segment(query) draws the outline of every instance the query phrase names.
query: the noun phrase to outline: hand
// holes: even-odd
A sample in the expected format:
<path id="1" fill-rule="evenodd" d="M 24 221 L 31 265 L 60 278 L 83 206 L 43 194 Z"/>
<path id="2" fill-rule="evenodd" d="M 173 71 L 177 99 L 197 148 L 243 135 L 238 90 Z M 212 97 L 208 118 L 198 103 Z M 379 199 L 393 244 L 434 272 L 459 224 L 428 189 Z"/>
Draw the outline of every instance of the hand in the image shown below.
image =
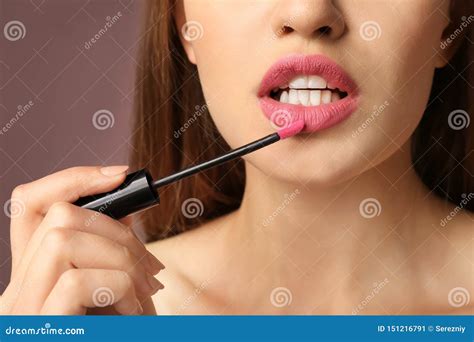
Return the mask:
<path id="1" fill-rule="evenodd" d="M 18 205 L 21 211 L 18 215 L 12 215 L 11 226 L 12 270 L 11 280 L 0 300 L 0 314 L 14 314 L 79 315 L 87 313 L 89 308 L 102 308 L 96 314 L 157 314 L 150 297 L 164 286 L 154 277 L 164 266 L 145 247 L 139 240 L 131 228 L 125 224 L 131 221 L 127 218 L 119 222 L 103 214 L 72 205 L 79 197 L 110 191 L 118 186 L 125 180 L 127 166 L 101 167 L 77 167 L 64 170 L 27 184 L 18 186 L 12 193 L 12 206 Z"/>

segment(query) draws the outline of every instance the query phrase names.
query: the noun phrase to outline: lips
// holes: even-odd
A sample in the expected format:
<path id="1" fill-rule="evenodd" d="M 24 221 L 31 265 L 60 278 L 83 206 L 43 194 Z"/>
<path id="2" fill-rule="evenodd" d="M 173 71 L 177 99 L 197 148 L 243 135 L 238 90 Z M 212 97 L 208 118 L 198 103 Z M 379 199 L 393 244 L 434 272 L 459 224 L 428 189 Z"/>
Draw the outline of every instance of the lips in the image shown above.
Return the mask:
<path id="1" fill-rule="evenodd" d="M 270 119 L 273 124 L 278 127 L 286 126 L 293 122 L 300 120 L 304 120 L 306 132 L 315 132 L 335 125 L 350 116 L 357 108 L 358 96 L 357 91 L 358 87 L 346 72 L 336 63 L 328 57 L 321 55 L 291 55 L 281 59 L 271 66 L 263 78 L 258 93 L 260 105 L 266 117 Z"/>

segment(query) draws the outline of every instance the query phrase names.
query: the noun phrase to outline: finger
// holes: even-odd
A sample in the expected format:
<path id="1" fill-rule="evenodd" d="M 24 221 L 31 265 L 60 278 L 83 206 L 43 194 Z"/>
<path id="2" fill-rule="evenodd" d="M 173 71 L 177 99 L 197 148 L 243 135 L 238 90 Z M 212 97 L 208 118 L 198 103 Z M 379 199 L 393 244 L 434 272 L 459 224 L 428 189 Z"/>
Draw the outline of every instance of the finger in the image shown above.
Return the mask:
<path id="1" fill-rule="evenodd" d="M 165 267 L 150 253 L 146 249 L 142 242 L 136 236 L 132 229 L 109 217 L 104 214 L 81 208 L 66 202 L 56 202 L 50 208 L 44 219 L 31 238 L 25 251 L 21 263 L 19 273 L 23 274 L 48 231 L 53 228 L 60 227 L 91 233 L 107 238 L 128 248 L 148 270 L 151 274 L 156 274 Z"/>
<path id="2" fill-rule="evenodd" d="M 129 166 L 125 165 L 104 167 L 97 166 L 87 167 L 75 167 L 66 169 L 46 176 L 30 183 L 21 186 L 15 190 L 19 193 L 19 197 L 28 200 L 29 207 L 44 214 L 52 203 L 59 201 L 73 202 L 83 196 L 95 194 L 111 190 L 118 186 L 125 177 L 125 173 Z"/>
<path id="3" fill-rule="evenodd" d="M 121 184 L 125 178 L 126 166 L 115 166 L 106 168 L 94 167 L 76 167 L 57 172 L 35 181 L 16 187 L 12 193 L 11 204 L 17 211 L 15 215 L 11 215 L 11 239 L 13 266 L 14 270 L 31 236 L 44 215 L 52 204 L 59 201 L 74 202 L 80 197 L 112 190 Z"/>
<path id="4" fill-rule="evenodd" d="M 125 225 L 131 227 L 133 224 L 133 217 L 131 216 L 127 216 L 123 218 L 118 221 Z"/>
<path id="5" fill-rule="evenodd" d="M 45 315 L 82 315 L 86 313 L 87 308 L 112 306 L 120 313 L 124 315 L 141 314 L 143 309 L 135 293 L 133 281 L 126 272 L 114 270 L 86 269 L 71 269 L 61 275 L 59 280 L 45 301 L 39 313 Z"/>
<path id="6" fill-rule="evenodd" d="M 73 268 L 113 269 L 127 272 L 134 281 L 138 295 L 142 298 L 152 295 L 164 286 L 152 275 L 147 270 L 127 248 L 101 236 L 69 229 L 57 228 L 51 230 L 47 233 L 26 272 L 18 298 L 17 305 L 21 307 L 28 306 L 34 311 L 39 310 L 62 273 Z M 34 284 L 34 291 L 30 290 Z"/>

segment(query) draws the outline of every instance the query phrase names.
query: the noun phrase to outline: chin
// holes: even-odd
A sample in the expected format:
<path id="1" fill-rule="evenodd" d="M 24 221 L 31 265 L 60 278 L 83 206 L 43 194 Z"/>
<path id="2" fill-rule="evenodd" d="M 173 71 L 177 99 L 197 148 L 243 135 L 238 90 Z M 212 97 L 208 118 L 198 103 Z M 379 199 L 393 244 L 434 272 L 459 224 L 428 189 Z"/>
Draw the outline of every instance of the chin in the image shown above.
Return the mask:
<path id="1" fill-rule="evenodd" d="M 246 159 L 251 165 L 269 177 L 284 183 L 295 184 L 295 187 L 329 187 L 344 183 L 365 172 L 368 164 L 367 159 L 363 158 L 360 153 L 355 151 L 346 149 L 339 144 L 324 148 L 314 146 L 310 150 L 311 141 L 304 144 L 296 143 L 295 146 L 300 146 L 295 149 L 291 146 L 286 145 L 274 146 L 275 148 L 266 150 L 259 154 L 255 154 Z"/>

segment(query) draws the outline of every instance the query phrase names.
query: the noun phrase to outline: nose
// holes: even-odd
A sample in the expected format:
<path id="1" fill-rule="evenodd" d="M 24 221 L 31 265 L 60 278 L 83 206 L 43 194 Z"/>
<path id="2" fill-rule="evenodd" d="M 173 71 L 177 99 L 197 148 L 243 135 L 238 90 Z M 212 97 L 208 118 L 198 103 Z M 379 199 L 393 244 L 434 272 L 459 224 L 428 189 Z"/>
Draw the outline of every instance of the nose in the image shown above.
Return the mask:
<path id="1" fill-rule="evenodd" d="M 270 19 L 271 26 L 273 31 L 277 37 L 283 37 L 291 35 L 298 35 L 306 39 L 322 38 L 331 39 L 336 39 L 343 35 L 345 28 L 345 21 L 341 13 L 332 0 L 280 0 Z"/>

